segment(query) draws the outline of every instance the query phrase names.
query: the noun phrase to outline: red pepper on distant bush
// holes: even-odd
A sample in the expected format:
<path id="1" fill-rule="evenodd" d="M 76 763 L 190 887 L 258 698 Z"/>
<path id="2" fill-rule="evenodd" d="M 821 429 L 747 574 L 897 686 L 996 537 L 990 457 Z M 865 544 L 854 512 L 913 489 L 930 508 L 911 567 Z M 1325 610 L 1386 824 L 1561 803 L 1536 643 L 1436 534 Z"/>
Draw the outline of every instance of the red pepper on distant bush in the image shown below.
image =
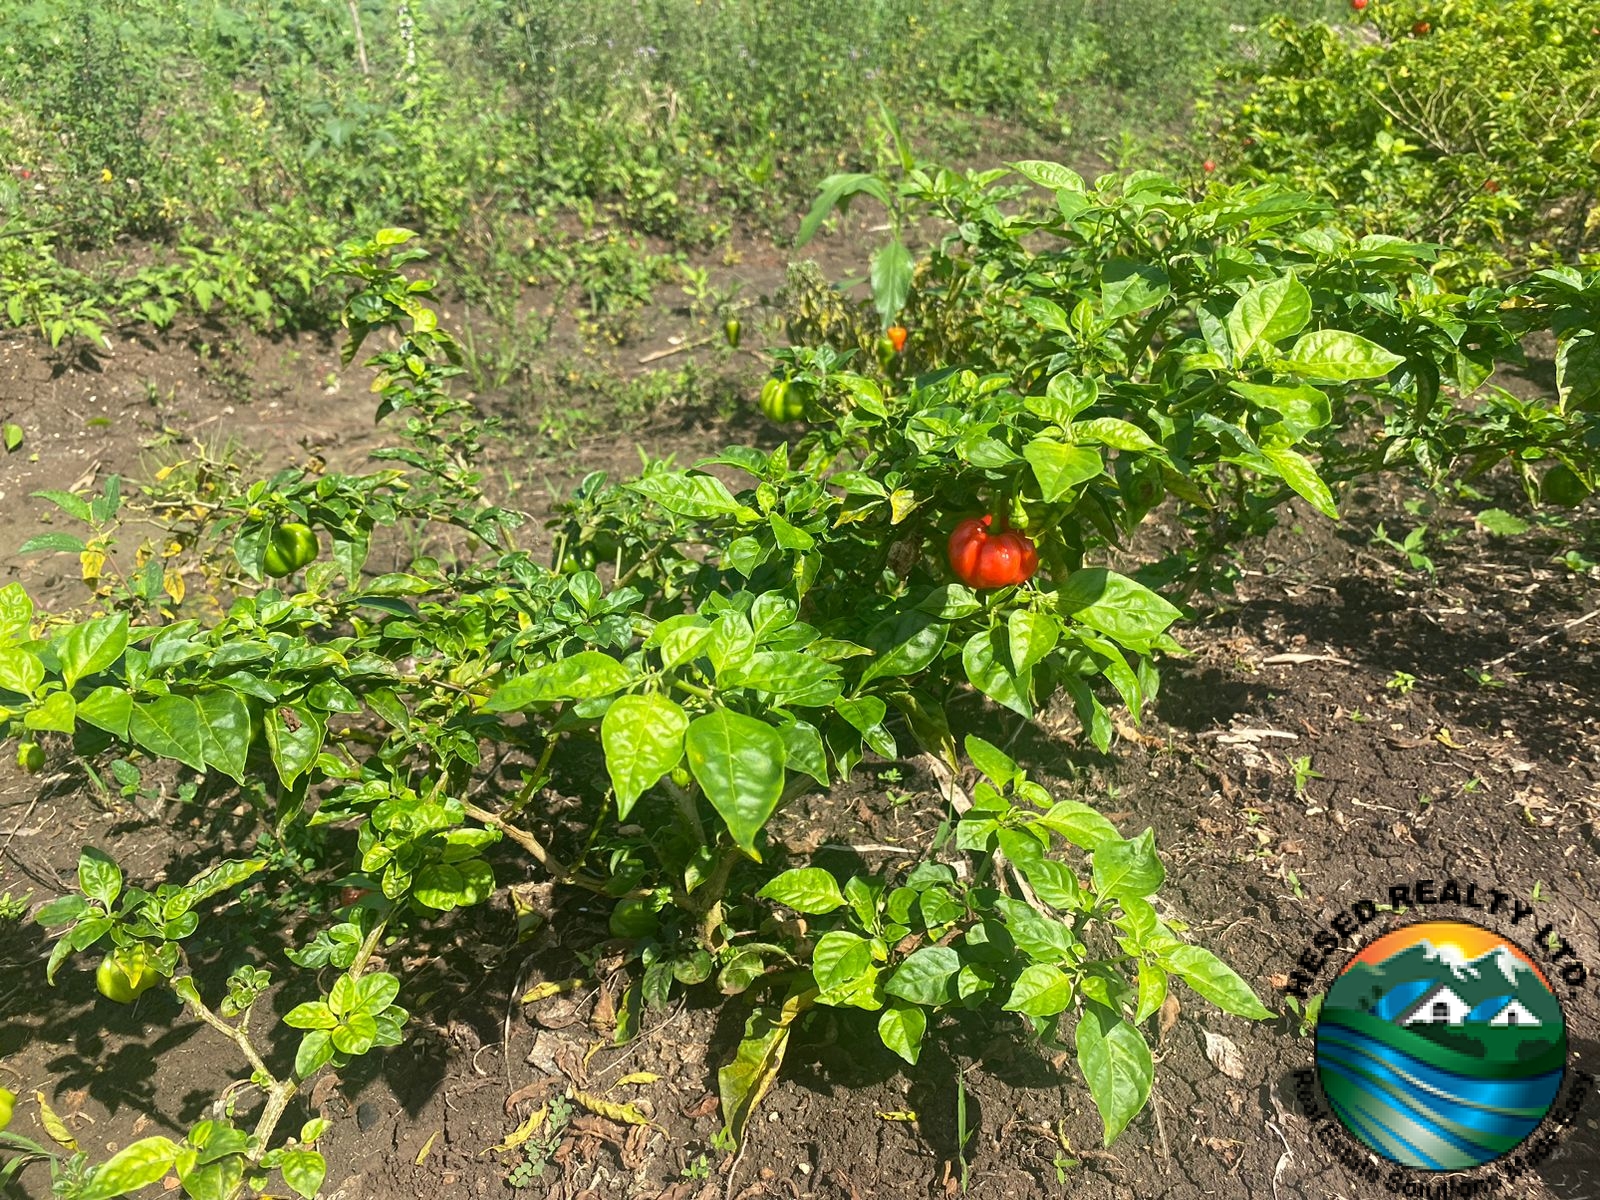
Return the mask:
<path id="1" fill-rule="evenodd" d="M 1034 575 L 1038 566 L 1038 554 L 1032 541 L 1020 531 L 1003 528 L 999 533 L 990 533 L 992 515 L 965 519 L 958 524 L 949 539 L 948 550 L 950 564 L 958 579 L 967 586 L 978 589 L 991 589 L 1023 583 Z"/>
<path id="2" fill-rule="evenodd" d="M 885 335 L 893 346 L 895 353 L 902 353 L 909 333 L 905 327 L 899 325 L 895 325 L 888 328 Z"/>

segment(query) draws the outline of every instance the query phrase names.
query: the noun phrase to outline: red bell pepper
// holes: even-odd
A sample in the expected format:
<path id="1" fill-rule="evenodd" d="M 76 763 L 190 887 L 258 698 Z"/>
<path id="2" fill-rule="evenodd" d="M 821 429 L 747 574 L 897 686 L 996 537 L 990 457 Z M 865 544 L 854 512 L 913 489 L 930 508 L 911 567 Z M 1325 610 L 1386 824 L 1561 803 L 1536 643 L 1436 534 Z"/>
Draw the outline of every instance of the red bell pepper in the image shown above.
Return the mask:
<path id="1" fill-rule="evenodd" d="M 1039 561 L 1037 551 L 1032 541 L 1024 533 L 1003 527 L 1000 533 L 991 533 L 992 514 L 961 521 L 949 537 L 948 551 L 950 564 L 958 579 L 967 586 L 978 589 L 991 589 L 1023 583 L 1035 574 Z"/>

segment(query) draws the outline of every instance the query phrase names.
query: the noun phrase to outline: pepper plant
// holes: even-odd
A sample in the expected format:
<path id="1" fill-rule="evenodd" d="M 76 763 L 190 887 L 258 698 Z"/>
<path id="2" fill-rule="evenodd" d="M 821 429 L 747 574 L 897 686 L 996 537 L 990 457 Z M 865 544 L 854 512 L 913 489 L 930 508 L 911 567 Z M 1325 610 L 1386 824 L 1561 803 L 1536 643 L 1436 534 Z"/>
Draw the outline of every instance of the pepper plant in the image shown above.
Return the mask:
<path id="1" fill-rule="evenodd" d="M 191 1196 L 224 1199 L 283 1183 L 309 1197 L 323 1178 L 315 1123 L 282 1137 L 288 1107 L 316 1073 L 404 1039 L 408 1013 L 387 956 L 441 914 L 488 899 L 505 853 L 521 851 L 555 882 L 610 901 L 612 933 L 632 945 L 634 980 L 617 1013 L 620 1040 L 678 988 L 713 988 L 751 1003 L 744 1040 L 720 1075 L 725 1120 L 736 1137 L 776 1074 L 793 1024 L 814 1005 L 862 1011 L 883 1044 L 913 1064 L 945 1011 L 984 1006 L 1017 1013 L 1046 1042 L 1071 1044 L 1110 1141 L 1145 1106 L 1154 1078 L 1143 1027 L 1176 978 L 1231 1013 L 1268 1015 L 1245 981 L 1186 933 L 1159 893 L 1165 874 L 1149 829 L 1129 836 L 1081 799 L 1059 796 L 953 714 L 972 693 L 1026 720 L 1062 695 L 1096 747 L 1111 747 L 1114 702 L 1140 721 L 1182 609 L 1158 591 L 1183 574 L 1157 563 L 1123 574 L 1102 563 L 1164 495 L 1174 495 L 1203 536 L 1260 528 L 1295 494 L 1332 516 L 1334 496 L 1316 461 L 1341 463 L 1334 425 L 1370 393 L 1422 397 L 1430 381 L 1471 375 L 1507 337 L 1484 297 L 1382 302 L 1374 282 L 1411 269 L 1423 249 L 1342 236 L 1307 199 L 1258 188 L 1195 199 L 1147 172 L 1089 189 L 1062 167 L 1019 164 L 1053 199 L 1045 215 L 1009 216 L 983 197 L 999 176 L 913 175 L 907 182 L 960 214 L 963 245 L 934 270 L 993 310 L 966 363 L 888 377 L 831 346 L 791 348 L 780 361 L 807 424 L 774 451 L 734 445 L 686 470 L 652 462 L 627 481 L 591 475 L 556 515 L 548 565 L 517 545 L 521 517 L 483 497 L 478 462 L 488 425 L 448 392 L 460 352 L 405 267 L 420 256 L 403 229 L 340 247 L 331 267 L 355 289 L 345 312 L 352 358 L 375 331 L 379 414 L 404 435 L 366 476 L 292 469 L 252 484 L 212 478 L 206 504 L 183 507 L 167 482 L 98 496 L 46 495 L 89 535 L 48 534 L 29 549 L 78 554 L 99 612 L 82 620 L 43 615 L 18 584 L 0 590 L 0 729 L 50 758 L 163 760 L 258 803 L 260 851 L 151 892 L 129 887 L 102 849 L 84 851 L 80 890 L 35 914 L 60 932 L 51 977 L 77 952 L 107 954 L 132 987 L 170 986 L 193 1017 L 236 1044 L 251 1069 L 228 1099 L 255 1124 L 201 1123 L 181 1142 L 147 1138 L 97 1166 L 66 1160 L 57 1189 L 77 1198 L 124 1195 L 173 1171 Z M 946 783 L 955 828 L 906 869 L 838 878 L 786 849 L 773 824 L 795 797 L 848 778 L 866 756 L 920 757 Z M 271 964 L 239 962 L 220 996 L 205 997 L 182 951 L 221 895 L 253 887 L 289 858 L 358 897 Z M 1038 554 L 1038 573 L 963 577 L 947 557 L 952 530 L 988 515 Z M 603 755 L 606 784 L 586 796 L 577 838 L 545 802 L 556 758 L 588 747 Z M 449 531 L 460 547 L 451 563 L 423 553 L 398 572 L 367 569 L 374 538 L 401 528 Z M 233 596 L 221 615 L 202 619 L 185 608 L 184 564 Z M 268 563 L 277 530 L 303 524 L 329 556 L 308 561 Z M 171 542 L 123 549 L 117 520 L 131 510 L 175 526 Z M 285 988 L 285 1016 L 269 1030 L 249 1026 L 268 986 Z M 263 1065 L 280 1039 L 295 1050 L 286 1075 Z"/>

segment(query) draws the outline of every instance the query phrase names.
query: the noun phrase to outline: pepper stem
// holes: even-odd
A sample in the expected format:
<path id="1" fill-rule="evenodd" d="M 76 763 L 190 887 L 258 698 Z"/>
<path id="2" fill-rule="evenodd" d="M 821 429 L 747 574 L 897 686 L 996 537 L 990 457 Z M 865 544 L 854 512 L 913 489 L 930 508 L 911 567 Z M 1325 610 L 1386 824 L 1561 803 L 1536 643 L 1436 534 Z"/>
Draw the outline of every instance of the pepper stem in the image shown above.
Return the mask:
<path id="1" fill-rule="evenodd" d="M 1009 530 L 1009 513 L 1011 502 L 1010 491 L 998 489 L 991 494 L 990 511 L 991 521 L 989 531 L 991 537 Z"/>

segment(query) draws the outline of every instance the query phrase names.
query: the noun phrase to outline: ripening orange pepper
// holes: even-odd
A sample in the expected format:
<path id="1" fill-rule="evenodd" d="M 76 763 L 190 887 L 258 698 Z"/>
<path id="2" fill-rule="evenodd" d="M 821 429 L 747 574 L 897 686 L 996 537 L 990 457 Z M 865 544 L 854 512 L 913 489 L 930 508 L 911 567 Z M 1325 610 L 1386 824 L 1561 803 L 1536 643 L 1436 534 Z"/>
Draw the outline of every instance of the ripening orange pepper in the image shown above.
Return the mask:
<path id="1" fill-rule="evenodd" d="M 978 589 L 991 589 L 1023 583 L 1035 574 L 1039 561 L 1034 543 L 1024 534 L 1016 530 L 1003 528 L 999 533 L 991 533 L 992 514 L 962 520 L 949 537 L 948 550 L 950 564 L 958 579 L 967 586 Z"/>

